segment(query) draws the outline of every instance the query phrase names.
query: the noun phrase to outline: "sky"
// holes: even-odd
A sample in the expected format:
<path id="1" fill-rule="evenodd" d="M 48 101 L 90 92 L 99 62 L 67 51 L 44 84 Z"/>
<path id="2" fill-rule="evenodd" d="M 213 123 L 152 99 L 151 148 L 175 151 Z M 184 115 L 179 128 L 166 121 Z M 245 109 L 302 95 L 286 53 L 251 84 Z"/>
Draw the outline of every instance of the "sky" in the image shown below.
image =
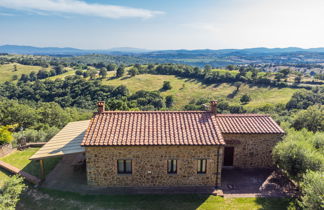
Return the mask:
<path id="1" fill-rule="evenodd" d="M 0 0 L 0 44 L 28 45 L 42 47 L 70 47 L 86 49 L 108 49 L 118 47 L 131 47 L 155 50 L 172 49 L 235 49 L 259 47 L 300 47 L 305 48 L 324 47 L 324 0 L 162 0 L 29 0 Z"/>

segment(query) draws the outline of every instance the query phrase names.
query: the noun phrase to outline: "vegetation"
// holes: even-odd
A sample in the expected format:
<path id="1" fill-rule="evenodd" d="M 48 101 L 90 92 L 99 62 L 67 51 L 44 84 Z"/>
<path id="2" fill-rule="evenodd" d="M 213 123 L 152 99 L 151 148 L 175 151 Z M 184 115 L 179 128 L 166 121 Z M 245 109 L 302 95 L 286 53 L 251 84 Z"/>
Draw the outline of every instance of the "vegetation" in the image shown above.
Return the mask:
<path id="1" fill-rule="evenodd" d="M 12 177 L 6 181 L 0 189 L 0 209 L 7 209 L 12 210 L 16 209 L 16 206 L 18 202 L 20 199 L 21 193 L 26 189 L 26 185 L 23 183 L 23 179 L 22 178 L 17 176 L 14 176 Z"/>
<path id="2" fill-rule="evenodd" d="M 0 146 L 6 144 L 8 144 L 12 142 L 13 138 L 12 132 L 9 130 L 14 128 L 14 126 L 0 126 Z"/>
<path id="3" fill-rule="evenodd" d="M 324 131 L 324 117 L 323 119 L 324 113 L 324 105 L 316 105 L 308 107 L 306 110 L 299 111 L 293 119 L 292 125 L 295 129 L 299 130 L 303 128 L 305 128 L 311 131 L 315 132 L 320 131 Z"/>
<path id="4" fill-rule="evenodd" d="M 37 161 L 32 161 L 28 159 L 33 155 L 33 154 L 37 152 L 39 148 L 31 148 L 20 151 L 16 151 L 4 157 L 1 157 L 0 160 L 10 164 L 24 171 L 37 177 L 40 177 L 40 170 L 39 162 Z M 53 169 L 60 159 L 61 158 L 50 158 L 44 160 L 45 173 L 47 174 Z M 8 173 L 1 169 L 0 172 L 0 188 L 4 183 L 4 181 L 9 179 L 10 177 Z"/>

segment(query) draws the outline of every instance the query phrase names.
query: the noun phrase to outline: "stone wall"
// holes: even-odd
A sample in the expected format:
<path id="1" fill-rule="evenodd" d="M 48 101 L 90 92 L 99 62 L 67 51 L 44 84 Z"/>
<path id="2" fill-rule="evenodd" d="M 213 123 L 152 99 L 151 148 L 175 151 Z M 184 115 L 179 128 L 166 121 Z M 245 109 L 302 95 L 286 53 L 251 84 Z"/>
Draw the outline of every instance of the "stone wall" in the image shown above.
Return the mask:
<path id="1" fill-rule="evenodd" d="M 213 187 L 220 184 L 221 180 L 221 170 L 223 159 L 223 147 L 213 146 L 116 146 L 114 147 L 86 147 L 87 177 L 89 185 L 111 187 L 166 187 L 189 186 L 204 186 Z M 132 174 L 117 174 L 117 159 L 132 159 Z M 207 170 L 206 174 L 197 174 L 197 163 L 198 159 L 207 159 Z M 167 160 L 177 159 L 177 174 L 167 174 Z"/>
<path id="2" fill-rule="evenodd" d="M 223 134 L 224 139 L 226 143 L 226 146 L 234 146 L 234 161 L 233 166 L 240 168 L 269 168 L 273 167 L 272 156 L 272 150 L 276 143 L 280 141 L 283 135 L 277 134 Z"/>
<path id="3" fill-rule="evenodd" d="M 13 149 L 11 144 L 7 144 L 5 145 L 1 145 L 0 148 L 0 157 L 2 157 L 12 152 L 14 149 Z"/>

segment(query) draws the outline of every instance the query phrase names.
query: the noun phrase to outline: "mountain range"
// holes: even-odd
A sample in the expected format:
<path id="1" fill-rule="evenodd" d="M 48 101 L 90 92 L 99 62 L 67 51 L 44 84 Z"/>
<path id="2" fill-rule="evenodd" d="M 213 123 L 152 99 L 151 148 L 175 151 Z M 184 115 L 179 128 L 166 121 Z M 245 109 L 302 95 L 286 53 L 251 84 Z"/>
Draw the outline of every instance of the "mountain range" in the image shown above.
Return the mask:
<path id="1" fill-rule="evenodd" d="M 309 52 L 324 53 L 324 48 L 311 48 L 307 49 L 294 47 L 282 48 L 268 48 L 262 47 L 258 48 L 236 49 L 222 49 L 218 50 L 206 49 L 188 50 L 184 49 L 174 50 L 151 50 L 138 48 L 126 47 L 115 48 L 100 50 L 93 50 L 81 49 L 66 47 L 63 48 L 59 47 L 36 47 L 32 46 L 10 45 L 2 45 L 0 48 L 0 53 L 16 54 L 39 55 L 64 55 L 71 56 L 75 55 L 98 54 L 126 55 L 133 54 L 149 54 L 153 55 L 170 54 L 208 54 L 220 55 L 221 54 L 259 54 L 288 53 L 299 52 Z"/>

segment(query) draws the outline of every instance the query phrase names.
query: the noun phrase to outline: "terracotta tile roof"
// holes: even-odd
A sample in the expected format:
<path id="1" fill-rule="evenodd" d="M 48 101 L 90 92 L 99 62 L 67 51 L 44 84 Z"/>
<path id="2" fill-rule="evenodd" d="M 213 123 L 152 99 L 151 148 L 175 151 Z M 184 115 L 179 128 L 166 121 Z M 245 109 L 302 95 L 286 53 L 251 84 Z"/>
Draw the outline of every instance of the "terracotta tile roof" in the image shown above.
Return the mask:
<path id="1" fill-rule="evenodd" d="M 84 146 L 106 146 L 141 145 L 218 145 L 225 144 L 220 130 L 216 124 L 216 116 L 210 112 L 196 111 L 111 111 L 107 111 L 102 113 L 96 113 L 92 119 L 86 132 L 85 136 L 81 145 Z"/>
<path id="2" fill-rule="evenodd" d="M 223 134 L 283 134 L 284 132 L 279 126 L 269 115 L 253 114 L 217 114 L 216 120 L 218 125 L 220 129 Z"/>

